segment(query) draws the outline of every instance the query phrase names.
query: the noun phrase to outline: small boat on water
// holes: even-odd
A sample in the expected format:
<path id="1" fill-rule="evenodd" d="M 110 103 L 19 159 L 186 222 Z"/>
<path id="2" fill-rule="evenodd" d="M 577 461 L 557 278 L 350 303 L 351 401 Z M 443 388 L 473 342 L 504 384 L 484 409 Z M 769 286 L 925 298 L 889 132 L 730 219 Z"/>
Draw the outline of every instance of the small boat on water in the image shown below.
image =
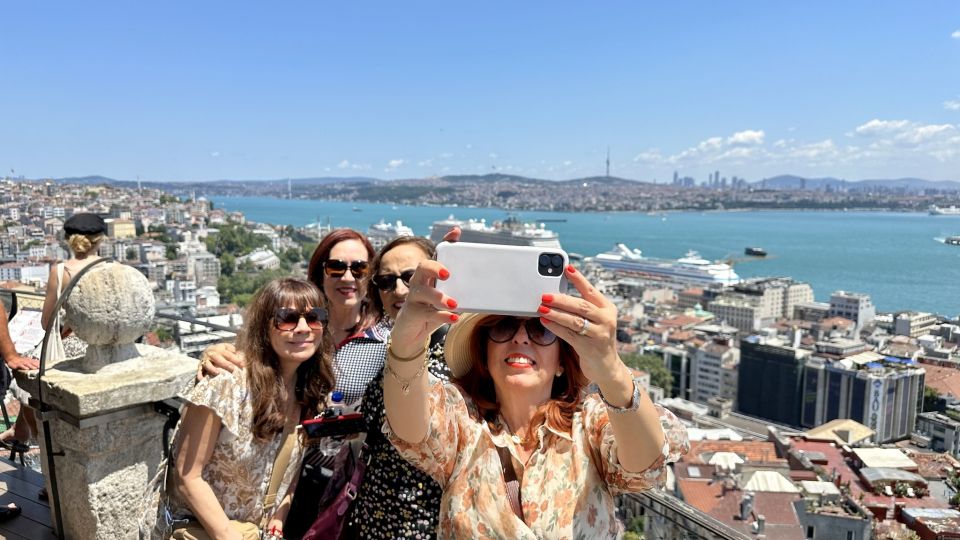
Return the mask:
<path id="1" fill-rule="evenodd" d="M 955 235 L 957 236 L 949 236 L 944 239 L 944 243 L 947 244 L 951 245 L 960 246 L 960 235 Z"/>
<path id="2" fill-rule="evenodd" d="M 745 255 L 756 257 L 766 257 L 768 254 L 766 250 L 760 247 L 746 247 L 744 251 Z"/>
<path id="3" fill-rule="evenodd" d="M 960 207 L 954 206 L 952 205 L 948 207 L 939 207 L 936 205 L 932 205 L 928 208 L 928 212 L 930 215 L 941 216 L 960 216 Z"/>

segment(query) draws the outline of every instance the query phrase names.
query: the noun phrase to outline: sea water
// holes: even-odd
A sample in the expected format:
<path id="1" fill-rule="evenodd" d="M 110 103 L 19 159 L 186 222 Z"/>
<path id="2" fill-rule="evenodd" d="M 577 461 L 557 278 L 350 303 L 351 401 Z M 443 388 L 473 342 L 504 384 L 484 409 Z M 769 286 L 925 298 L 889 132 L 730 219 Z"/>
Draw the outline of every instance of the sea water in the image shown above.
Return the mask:
<path id="1" fill-rule="evenodd" d="M 879 311 L 890 312 L 904 310 L 928 311 L 954 317 L 960 314 L 960 247 L 943 244 L 943 237 L 960 234 L 960 217 L 934 216 L 919 213 L 786 211 L 634 213 L 630 212 L 601 213 L 511 212 L 496 208 L 428 207 L 255 197 L 212 197 L 216 208 L 242 211 L 249 220 L 300 227 L 315 222 L 366 231 L 370 225 L 383 219 L 389 222 L 400 220 L 420 235 L 428 235 L 432 222 L 454 215 L 457 219 L 482 218 L 490 222 L 514 215 L 524 221 L 549 220 L 545 225 L 558 233 L 564 250 L 590 256 L 611 249 L 616 242 L 641 249 L 645 256 L 675 259 L 694 249 L 709 260 L 731 260 L 740 277 L 787 276 L 812 284 L 817 301 L 827 302 L 832 291 L 843 290 L 870 294 Z M 770 256 L 763 259 L 746 257 L 743 249 L 749 245 L 764 248 Z"/>

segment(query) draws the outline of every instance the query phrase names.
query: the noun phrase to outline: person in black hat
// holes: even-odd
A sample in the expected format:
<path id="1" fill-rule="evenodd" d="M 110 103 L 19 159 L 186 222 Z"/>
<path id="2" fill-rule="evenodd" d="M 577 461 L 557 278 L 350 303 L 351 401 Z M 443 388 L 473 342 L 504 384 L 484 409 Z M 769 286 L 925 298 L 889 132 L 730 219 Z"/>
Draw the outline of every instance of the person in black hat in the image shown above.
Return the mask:
<path id="1" fill-rule="evenodd" d="M 47 285 L 41 320 L 44 329 L 54 315 L 53 311 L 61 291 L 65 289 L 73 276 L 80 272 L 83 268 L 101 258 L 97 253 L 100 245 L 107 232 L 107 226 L 103 219 L 95 214 L 89 213 L 78 213 L 69 218 L 64 224 L 64 235 L 72 255 L 70 259 L 56 265 L 51 269 Z M 62 329 L 64 334 L 68 333 L 68 329 Z"/>

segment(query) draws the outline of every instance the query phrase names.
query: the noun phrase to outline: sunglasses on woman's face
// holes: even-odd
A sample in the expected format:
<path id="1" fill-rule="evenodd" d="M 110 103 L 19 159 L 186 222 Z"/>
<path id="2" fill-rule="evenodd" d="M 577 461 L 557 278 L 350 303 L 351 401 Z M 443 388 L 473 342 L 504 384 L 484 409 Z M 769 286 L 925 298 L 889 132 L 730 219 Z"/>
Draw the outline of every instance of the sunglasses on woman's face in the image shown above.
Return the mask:
<path id="1" fill-rule="evenodd" d="M 277 308 L 274 319 L 274 324 L 277 329 L 281 331 L 292 331 L 298 327 L 300 319 L 303 318 L 310 329 L 315 330 L 321 330 L 326 322 L 328 317 L 328 313 L 324 308 L 316 307 L 305 311 L 301 311 L 294 309 L 285 307 Z"/>
<path id="2" fill-rule="evenodd" d="M 349 269 L 354 278 L 359 280 L 365 277 L 369 270 L 369 263 L 363 260 L 359 260 L 348 262 L 337 259 L 328 259 L 323 265 L 325 275 L 329 277 L 338 278 L 344 276 L 347 270 Z"/>
<path id="3" fill-rule="evenodd" d="M 486 330 L 490 340 L 496 343 L 505 343 L 511 340 L 515 336 L 521 325 L 523 325 L 528 338 L 534 343 L 541 346 L 548 346 L 556 342 L 557 336 L 552 332 L 544 327 L 538 318 L 521 319 L 514 317 L 507 317 L 500 320 Z"/>
<path id="4" fill-rule="evenodd" d="M 402 272 L 398 275 L 394 274 L 379 274 L 373 277 L 372 281 L 379 290 L 385 292 L 392 292 L 396 287 L 398 279 L 408 286 L 416 270 L 407 270 Z"/>

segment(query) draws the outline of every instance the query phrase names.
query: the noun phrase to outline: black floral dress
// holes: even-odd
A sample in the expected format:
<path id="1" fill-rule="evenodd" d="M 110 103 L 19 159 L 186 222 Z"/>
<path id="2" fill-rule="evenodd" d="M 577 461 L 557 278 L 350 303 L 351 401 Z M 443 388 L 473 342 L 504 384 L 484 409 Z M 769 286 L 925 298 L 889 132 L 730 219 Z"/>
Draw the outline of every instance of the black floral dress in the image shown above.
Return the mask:
<path id="1" fill-rule="evenodd" d="M 435 481 L 402 458 L 381 431 L 385 416 L 383 393 L 383 382 L 384 374 L 383 369 L 369 384 L 363 399 L 363 411 L 368 429 L 367 439 L 369 463 L 357 497 L 351 509 L 342 538 L 399 539 L 435 539 L 438 524 L 441 495 L 441 489 Z M 431 348 L 428 369 L 433 375 L 445 381 L 452 375 L 443 359 L 443 348 L 441 340 Z"/>

